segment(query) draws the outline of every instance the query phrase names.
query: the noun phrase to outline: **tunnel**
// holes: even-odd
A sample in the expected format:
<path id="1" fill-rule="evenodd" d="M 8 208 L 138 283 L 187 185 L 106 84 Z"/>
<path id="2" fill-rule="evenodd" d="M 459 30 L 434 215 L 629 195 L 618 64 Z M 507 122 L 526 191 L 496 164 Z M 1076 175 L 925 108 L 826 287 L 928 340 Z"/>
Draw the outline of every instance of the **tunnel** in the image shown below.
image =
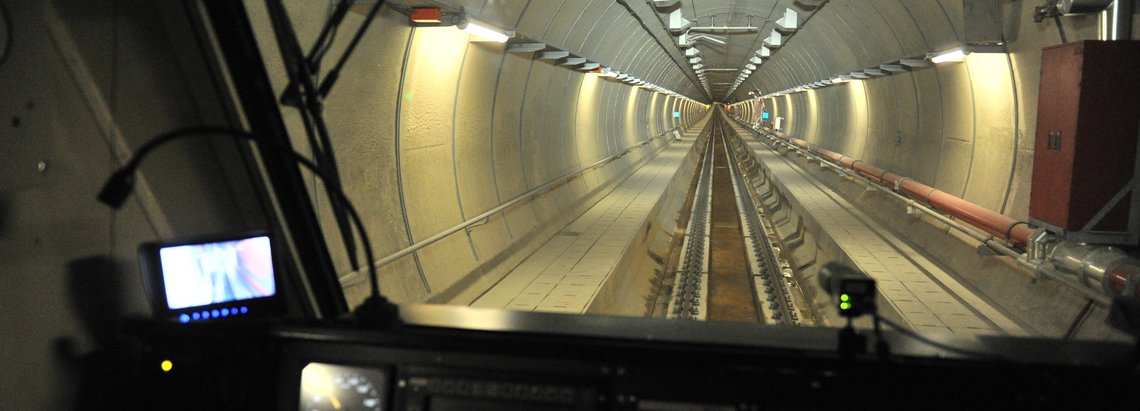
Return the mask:
<path id="1" fill-rule="evenodd" d="M 152 291 L 139 264 L 140 244 L 248 232 L 280 233 L 289 317 L 333 320 L 381 294 L 390 303 L 542 313 L 791 327 L 878 329 L 878 317 L 853 320 L 828 281 L 844 266 L 875 282 L 877 314 L 903 331 L 942 338 L 1011 337 L 1112 344 L 1132 342 L 1137 325 L 1121 326 L 1113 308 L 1140 295 L 1140 196 L 1133 193 L 1139 179 L 1140 102 L 1138 1 L 910 0 L 278 0 L 233 2 L 43 1 L 0 0 L 4 38 L 0 62 L 0 337 L 0 409 L 64 409 L 97 395 L 75 383 L 101 364 L 91 353 L 120 341 L 115 331 L 131 317 L 153 315 Z M 124 206 L 114 211 L 98 203 L 105 183 L 128 165 L 137 165 Z M 193 135 L 152 150 L 151 139 L 180 128 Z M 314 165 L 300 169 L 292 152 Z"/>

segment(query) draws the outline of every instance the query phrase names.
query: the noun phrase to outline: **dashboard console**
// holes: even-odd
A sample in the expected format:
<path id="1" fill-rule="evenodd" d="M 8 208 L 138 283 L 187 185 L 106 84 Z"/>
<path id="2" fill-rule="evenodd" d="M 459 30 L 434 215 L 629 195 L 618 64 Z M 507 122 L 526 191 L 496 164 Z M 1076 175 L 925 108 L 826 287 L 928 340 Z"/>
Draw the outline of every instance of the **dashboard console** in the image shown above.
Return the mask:
<path id="1" fill-rule="evenodd" d="M 128 329 L 141 348 L 137 376 L 146 409 L 161 403 L 165 409 L 390 410 L 747 410 L 836 406 L 846 408 L 944 408 L 962 406 L 1031 406 L 1038 409 L 1124 405 L 1136 385 L 1134 348 L 1130 344 L 994 337 L 967 340 L 939 339 L 940 343 L 971 350 L 977 357 L 964 357 L 891 333 L 884 335 L 892 350 L 887 359 L 869 354 L 844 359 L 836 354 L 838 329 L 806 328 L 517 312 L 448 306 L 400 306 L 402 324 L 387 331 L 369 331 L 336 324 L 261 322 L 180 323 L 165 321 L 138 321 Z"/>

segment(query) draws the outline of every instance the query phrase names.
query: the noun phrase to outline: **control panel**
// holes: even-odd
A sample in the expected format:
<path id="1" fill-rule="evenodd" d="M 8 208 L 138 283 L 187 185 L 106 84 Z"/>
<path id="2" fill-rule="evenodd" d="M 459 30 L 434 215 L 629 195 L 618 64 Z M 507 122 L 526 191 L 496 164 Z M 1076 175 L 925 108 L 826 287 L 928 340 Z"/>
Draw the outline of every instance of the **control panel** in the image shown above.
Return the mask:
<path id="1" fill-rule="evenodd" d="M 667 332 L 657 323 L 638 325 L 646 320 L 511 314 L 522 331 L 491 331 L 433 326 L 426 317 L 419 326 L 401 325 L 386 331 L 360 330 L 345 324 L 288 325 L 264 323 L 149 321 L 128 330 L 139 347 L 138 363 L 122 363 L 136 374 L 116 386 L 131 387 L 146 409 L 387 410 L 409 411 L 494 410 L 726 410 L 849 408 L 913 408 L 930 405 L 936 397 L 938 407 L 1098 408 L 1132 400 L 1134 348 L 1123 344 L 1024 339 L 994 343 L 1012 348 L 977 360 L 922 354 L 927 349 L 890 334 L 891 358 L 859 356 L 843 359 L 835 350 L 837 329 L 763 328 L 681 322 L 675 335 L 635 338 L 642 333 L 637 327 Z M 470 322 L 477 312 L 461 311 L 465 316 L 438 316 Z M 1047 363 L 1031 363 L 1032 353 L 1040 353 Z M 570 333 L 572 324 L 583 332 Z"/>

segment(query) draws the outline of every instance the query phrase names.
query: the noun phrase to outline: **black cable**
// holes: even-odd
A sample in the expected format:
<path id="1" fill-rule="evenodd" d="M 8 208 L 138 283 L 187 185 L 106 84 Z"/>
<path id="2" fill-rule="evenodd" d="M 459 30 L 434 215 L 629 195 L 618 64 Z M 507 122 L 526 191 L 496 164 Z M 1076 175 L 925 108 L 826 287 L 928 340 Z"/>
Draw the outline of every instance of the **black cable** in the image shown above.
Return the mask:
<path id="1" fill-rule="evenodd" d="M 265 142 L 248 132 L 225 127 L 211 126 L 201 126 L 174 130 L 162 134 L 150 140 L 137 150 L 127 164 L 115 172 L 108 183 L 108 187 L 119 182 L 130 182 L 134 180 L 130 178 L 140 165 L 142 160 L 152 151 L 170 141 L 184 137 L 222 135 L 249 140 L 256 143 L 291 155 L 295 161 L 302 165 L 326 182 L 326 190 L 330 195 L 335 196 L 345 207 L 358 232 L 368 263 L 371 293 L 374 298 L 381 297 L 371 244 L 364 225 L 358 213 L 347 196 L 339 186 L 334 186 L 329 182 L 330 178 L 321 168 L 318 164 L 290 149 Z M 356 251 L 345 248 L 349 252 Z M 101 192 L 100 199 L 104 199 Z"/>
<path id="2" fill-rule="evenodd" d="M 325 20 L 321 27 L 321 31 L 311 47 L 309 53 L 303 58 L 311 75 L 314 83 L 319 83 L 321 63 L 325 55 L 332 47 L 341 24 L 354 0 L 332 0 L 326 12 Z M 301 98 L 298 81 L 290 80 L 281 96 L 281 101 L 285 104 L 300 107 Z"/>
<path id="3" fill-rule="evenodd" d="M 333 69 L 330 70 L 318 88 L 318 94 L 320 98 L 326 97 L 338 78 L 341 70 L 353 52 L 374 19 L 380 8 L 384 4 L 384 0 L 378 0 L 369 11 L 361 25 L 354 35 L 346 49 L 341 55 Z"/>
<path id="4" fill-rule="evenodd" d="M 1056 24 L 1062 43 L 1068 43 L 1066 34 L 1065 33 L 1062 22 L 1059 15 L 1054 15 L 1053 18 Z"/>
<path id="5" fill-rule="evenodd" d="M 353 3 L 353 0 L 332 0 L 328 8 L 324 25 L 322 26 L 322 35 L 314 44 L 313 48 L 310 52 L 308 59 L 313 66 L 314 74 L 319 74 L 319 64 L 323 57 L 331 48 L 335 41 L 337 33 L 349 6 Z M 321 39 L 325 37 L 323 34 L 327 29 L 328 33 L 327 37 L 322 44 Z"/>
<path id="6" fill-rule="evenodd" d="M 305 124 L 305 131 L 317 165 L 322 169 L 328 178 L 325 182 L 334 186 L 335 190 L 328 190 L 330 204 L 346 249 L 351 250 L 349 262 L 354 270 L 359 270 L 359 265 L 355 251 L 355 243 L 342 206 L 332 192 L 342 190 L 336 159 L 330 137 L 322 115 L 322 103 L 319 97 L 310 65 L 301 50 L 284 6 L 280 0 L 265 0 L 275 37 L 290 83 L 300 85 L 299 101 L 294 105 L 300 113 Z M 289 95 L 288 88 L 283 100 Z"/>
<path id="7" fill-rule="evenodd" d="M 937 348 L 964 356 L 976 358 L 980 358 L 992 360 L 1007 360 L 999 355 L 990 354 L 972 351 L 951 346 L 934 341 L 918 334 L 877 314 L 874 314 L 874 320 L 876 323 L 881 322 L 890 326 L 900 333 L 918 341 Z"/>
<path id="8" fill-rule="evenodd" d="M 340 199 L 343 205 L 356 226 L 365 255 L 368 267 L 370 286 L 370 290 L 372 297 L 377 298 L 381 297 L 378 284 L 378 276 L 376 270 L 374 257 L 370 241 L 361 218 L 353 205 L 341 189 L 333 190 Z M 320 172 L 319 167 L 310 160 L 302 156 L 295 152 L 291 152 L 294 159 L 307 168 L 322 179 L 326 181 L 326 188 L 328 188 L 327 180 L 327 176 Z"/>
<path id="9" fill-rule="evenodd" d="M 10 56 L 13 42 L 13 35 L 14 31 L 8 8 L 4 1 L 0 0 L 0 20 L 1 18 L 5 28 L 5 41 L 3 46 L 0 50 L 0 66 L 3 66 Z"/>
<path id="10" fill-rule="evenodd" d="M 973 358 L 984 359 L 992 361 L 1012 362 L 1007 358 L 1001 355 L 982 353 L 954 347 L 933 341 L 880 316 L 876 313 L 873 317 L 877 328 L 879 322 L 887 324 L 902 334 L 934 347 L 961 355 Z M 1070 405 L 1083 405 L 1081 400 L 1074 394 L 1070 388 L 1064 385 L 1052 374 L 1044 370 L 1031 367 L 1028 369 L 1037 375 L 1054 388 L 1056 394 L 1063 397 L 1068 401 Z M 882 347 L 876 347 L 880 350 L 889 350 L 885 345 Z M 888 352 L 882 351 L 881 354 Z M 877 336 L 881 341 L 881 337 Z"/>

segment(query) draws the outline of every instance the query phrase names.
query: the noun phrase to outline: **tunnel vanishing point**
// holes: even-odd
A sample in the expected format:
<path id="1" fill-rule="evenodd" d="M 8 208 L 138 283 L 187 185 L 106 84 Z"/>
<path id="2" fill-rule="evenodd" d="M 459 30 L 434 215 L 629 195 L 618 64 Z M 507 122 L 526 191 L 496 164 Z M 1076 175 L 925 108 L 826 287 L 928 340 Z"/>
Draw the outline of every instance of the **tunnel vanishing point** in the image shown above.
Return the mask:
<path id="1" fill-rule="evenodd" d="M 830 262 L 845 263 L 877 281 L 882 315 L 924 335 L 1003 335 L 1115 341 L 1128 338 L 1107 320 L 1113 299 L 1140 294 L 1140 197 L 1137 193 L 1140 128 L 1140 44 L 1134 1 L 920 0 L 508 0 L 284 1 L 285 17 L 261 1 L 240 2 L 254 42 L 228 42 L 217 9 L 194 2 L 2 1 L 5 34 L 0 62 L 0 243 L 2 328 L 3 361 L 25 369 L 51 368 L 53 340 L 68 339 L 95 344 L 104 313 L 139 314 L 149 309 L 136 266 L 138 243 L 275 227 L 288 211 L 283 198 L 304 198 L 320 236 L 292 239 L 291 271 L 310 272 L 323 260 L 332 269 L 327 279 L 313 275 L 289 288 L 333 302 L 290 308 L 322 317 L 360 304 L 370 293 L 368 265 L 377 269 L 379 288 L 390 301 L 560 313 L 811 326 L 842 326 L 831 296 L 820 287 L 820 270 Z M 218 124 L 249 131 L 276 120 L 294 150 L 326 167 L 360 214 L 375 256 L 368 262 L 324 181 L 301 169 L 291 183 L 264 172 L 272 152 L 226 138 L 197 138 L 170 144 L 141 164 L 131 199 L 115 214 L 94 203 L 102 182 L 154 136 L 178 128 Z M 106 255 L 101 286 L 77 284 L 72 261 Z M 28 398 L 47 398 L 52 389 L 4 374 L 0 387 L 27 387 Z M 220 67 L 237 60 L 262 82 L 236 81 Z M 314 102 L 323 116 L 319 123 L 296 107 Z M 296 81 L 301 73 L 320 88 L 317 98 Z M 270 97 L 272 104 L 250 108 L 250 96 Z M 342 34 L 330 37 L 325 23 L 336 20 Z M 309 59 L 304 66 L 286 60 L 290 52 Z M 294 33 L 281 33 L 279 19 L 287 18 Z M 10 329 L 35 329 L 17 337 Z"/>

